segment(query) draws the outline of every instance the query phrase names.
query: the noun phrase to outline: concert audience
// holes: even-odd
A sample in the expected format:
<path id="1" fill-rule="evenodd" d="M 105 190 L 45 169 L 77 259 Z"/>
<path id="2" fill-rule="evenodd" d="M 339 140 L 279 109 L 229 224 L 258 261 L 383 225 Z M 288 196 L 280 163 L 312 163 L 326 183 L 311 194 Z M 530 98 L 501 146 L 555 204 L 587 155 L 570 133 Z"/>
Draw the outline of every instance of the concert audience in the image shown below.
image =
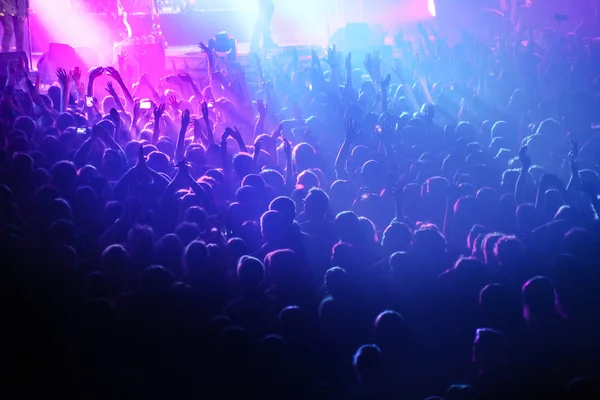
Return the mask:
<path id="1" fill-rule="evenodd" d="M 521 41 L 504 37 L 493 47 L 470 35 L 453 46 L 423 30 L 418 54 L 411 50 L 412 42 L 399 36 L 396 41 L 403 58 L 383 60 L 375 51 L 357 63 L 358 54 L 339 55 L 335 47 L 304 61 L 298 49 L 286 49 L 269 58 L 254 57 L 246 71 L 202 46 L 210 63 L 206 78 L 176 72 L 156 82 L 144 74 L 132 85 L 126 83 L 127 54 L 121 54 L 115 66 L 57 71 L 57 83 L 44 94 L 20 65 L 9 64 L 0 110 L 0 206 L 5 378 L 9 388 L 25 396 L 43 393 L 82 399 L 212 398 L 327 399 L 486 399 L 598 399 L 600 346 L 599 198 L 600 188 L 600 42 L 574 36 L 560 37 L 544 31 L 539 40 Z"/>

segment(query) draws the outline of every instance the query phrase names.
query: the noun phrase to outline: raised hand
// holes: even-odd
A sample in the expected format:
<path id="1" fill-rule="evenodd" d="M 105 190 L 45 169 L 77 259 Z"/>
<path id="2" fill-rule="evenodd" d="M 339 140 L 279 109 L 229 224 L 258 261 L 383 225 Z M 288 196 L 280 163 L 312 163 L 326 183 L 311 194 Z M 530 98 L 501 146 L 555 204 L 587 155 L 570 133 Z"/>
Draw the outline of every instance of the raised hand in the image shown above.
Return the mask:
<path id="1" fill-rule="evenodd" d="M 203 101 L 201 106 L 203 118 L 206 123 L 208 123 L 209 119 L 209 115 L 208 106 L 206 102 L 207 101 Z"/>
<path id="2" fill-rule="evenodd" d="M 388 73 L 385 78 L 381 81 L 382 88 L 385 87 L 385 88 L 389 88 L 391 81 L 391 75 L 392 74 Z"/>
<path id="3" fill-rule="evenodd" d="M 76 67 L 70 71 L 70 76 L 74 83 L 75 82 L 79 87 L 79 82 L 80 84 L 82 74 L 81 73 L 81 69 L 78 67 Z"/>
<path id="4" fill-rule="evenodd" d="M 69 80 L 69 76 L 64 68 L 57 68 L 56 72 L 58 80 L 60 84 L 63 88 L 67 88 Z"/>
<path id="5" fill-rule="evenodd" d="M 121 69 L 125 64 L 127 60 L 128 55 L 127 51 L 125 51 L 120 53 L 119 53 L 117 57 L 118 59 L 118 64 Z"/>
<path id="6" fill-rule="evenodd" d="M 145 155 L 144 154 L 144 149 L 142 144 L 140 144 L 140 148 L 139 149 L 137 162 L 135 167 L 133 168 L 139 169 L 143 169 L 147 168 Z"/>
<path id="7" fill-rule="evenodd" d="M 285 155 L 288 160 L 291 160 L 292 156 L 292 147 L 289 141 L 285 138 L 283 138 L 284 149 L 284 153 Z"/>
<path id="8" fill-rule="evenodd" d="M 530 157 L 527 153 L 527 146 L 525 145 L 526 146 L 522 146 L 519 152 L 518 157 L 522 165 L 523 170 L 528 171 L 532 164 L 531 158 Z"/>
<path id="9" fill-rule="evenodd" d="M 140 101 L 138 100 L 137 99 L 134 103 L 133 111 L 133 115 L 132 119 L 134 123 L 138 121 L 139 120 L 140 112 Z M 134 125 L 136 124 L 131 124 Z"/>
<path id="10" fill-rule="evenodd" d="M 181 105 L 181 101 L 178 101 L 176 96 L 175 95 L 171 95 L 169 98 L 169 102 L 171 106 L 171 108 L 175 111 L 179 111 L 180 105 Z"/>
<path id="11" fill-rule="evenodd" d="M 272 136 L 272 138 L 276 139 L 281 136 L 282 136 L 283 129 L 283 125 L 280 123 L 275 130 L 271 136 Z"/>
<path id="12" fill-rule="evenodd" d="M 120 124 L 120 116 L 118 112 L 115 108 L 111 108 L 110 113 L 110 114 L 112 118 L 115 123 L 115 127 L 116 126 L 118 130 L 118 128 Z"/>
<path id="13" fill-rule="evenodd" d="M 260 154 L 260 153 L 262 146 L 262 140 L 260 140 L 256 142 L 254 148 L 254 154 Z"/>
<path id="14" fill-rule="evenodd" d="M 153 114 L 156 121 L 157 121 L 161 118 L 165 111 L 165 104 L 163 103 L 162 102 L 159 106 L 154 109 Z"/>
<path id="15" fill-rule="evenodd" d="M 107 84 L 106 90 L 109 94 L 110 95 L 114 97 L 117 97 L 117 94 L 115 90 L 111 81 L 108 81 Z"/>
<path id="16" fill-rule="evenodd" d="M 263 119 L 266 117 L 268 110 L 267 106 L 264 103 L 262 99 L 258 99 L 256 102 L 256 105 L 259 115 L 260 118 Z"/>
<path id="17" fill-rule="evenodd" d="M 185 73 L 179 73 L 178 76 L 181 81 L 188 83 L 193 83 L 193 79 L 192 78 L 189 74 Z"/>
<path id="18" fill-rule="evenodd" d="M 210 53 L 210 49 L 202 42 L 199 42 L 198 45 L 201 50 L 206 53 Z"/>
<path id="19" fill-rule="evenodd" d="M 332 47 L 327 49 L 327 56 L 328 56 L 326 61 L 330 66 L 332 69 L 338 66 L 338 55 L 336 46 L 335 43 Z"/>
<path id="20" fill-rule="evenodd" d="M 367 54 L 364 61 L 364 65 L 368 72 L 374 80 L 379 81 L 381 80 L 381 65 L 382 57 L 380 57 L 378 52 L 374 52 L 373 54 Z"/>
<path id="21" fill-rule="evenodd" d="M 352 119 L 347 119 L 345 126 L 345 132 L 346 142 L 350 144 L 354 142 L 358 136 L 358 133 L 356 129 L 356 121 Z"/>
<path id="22" fill-rule="evenodd" d="M 98 68 L 93 68 L 89 70 L 89 79 L 92 80 L 96 79 L 104 73 L 104 68 L 102 67 L 96 67 Z"/>
<path id="23" fill-rule="evenodd" d="M 348 54 L 345 61 L 346 70 L 349 71 L 353 70 L 352 69 L 352 53 L 348 53 Z"/>
<path id="24" fill-rule="evenodd" d="M 106 70 L 108 75 L 120 83 L 122 82 L 122 79 L 119 73 L 115 68 L 111 67 L 107 67 Z"/>
<path id="25" fill-rule="evenodd" d="M 226 128 L 224 133 L 222 134 L 221 139 L 221 146 L 226 146 L 227 139 L 230 135 L 231 136 L 232 131 L 230 128 Z"/>
<path id="26" fill-rule="evenodd" d="M 235 125 L 233 130 L 231 130 L 231 135 L 234 139 L 238 141 L 242 139 L 242 135 L 241 134 L 236 126 Z"/>
<path id="27" fill-rule="evenodd" d="M 143 85 L 146 86 L 150 85 L 150 81 L 149 76 L 147 73 L 145 73 L 141 75 L 139 81 L 139 85 Z"/>
<path id="28" fill-rule="evenodd" d="M 182 130 L 186 130 L 189 125 L 191 120 L 191 114 L 189 109 L 187 109 L 183 112 L 182 119 Z"/>

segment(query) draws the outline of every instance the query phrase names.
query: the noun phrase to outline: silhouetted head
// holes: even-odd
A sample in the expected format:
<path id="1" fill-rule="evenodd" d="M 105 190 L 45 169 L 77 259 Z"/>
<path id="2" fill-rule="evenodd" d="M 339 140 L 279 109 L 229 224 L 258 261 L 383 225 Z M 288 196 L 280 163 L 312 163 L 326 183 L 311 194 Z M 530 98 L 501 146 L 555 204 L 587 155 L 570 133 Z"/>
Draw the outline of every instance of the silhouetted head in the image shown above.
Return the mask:
<path id="1" fill-rule="evenodd" d="M 304 211 L 306 215 L 309 219 L 317 219 L 315 220 L 324 219 L 329 209 L 329 198 L 327 194 L 322 190 L 317 188 L 312 188 L 307 195 L 304 200 Z"/>
<path id="2" fill-rule="evenodd" d="M 556 295 L 553 284 L 548 278 L 538 276 L 526 282 L 522 289 L 526 319 L 535 316 L 543 316 L 553 314 L 556 310 Z"/>
<path id="3" fill-rule="evenodd" d="M 346 272 L 343 268 L 335 267 L 328 270 L 325 275 L 325 287 L 329 295 L 334 298 L 342 298 L 348 293 L 349 285 L 348 277 Z"/>
<path id="4" fill-rule="evenodd" d="M 385 254 L 387 255 L 391 255 L 396 252 L 408 251 L 411 248 L 413 235 L 409 227 L 405 223 L 392 222 L 386 229 L 383 234 L 381 244 Z"/>
<path id="5" fill-rule="evenodd" d="M 354 212 L 350 211 L 346 211 L 339 213 L 336 217 L 334 226 L 337 234 L 341 241 L 350 243 L 354 245 L 361 245 L 360 241 L 361 235 L 360 236 L 361 226 L 360 221 L 358 217 Z"/>
<path id="6" fill-rule="evenodd" d="M 404 318 L 397 311 L 387 310 L 378 315 L 375 320 L 375 326 L 374 324 L 376 342 L 385 352 L 390 351 L 395 352 L 406 347 L 408 336 L 408 327 Z"/>
<path id="7" fill-rule="evenodd" d="M 126 277 L 128 272 L 130 259 L 127 251 L 122 245 L 111 245 L 104 250 L 101 257 L 101 272 L 111 281 L 117 283 L 122 283 Z"/>
<path id="8" fill-rule="evenodd" d="M 501 332 L 492 329 L 485 328 L 481 329 L 477 329 L 473 347 L 473 362 L 477 364 L 483 373 L 496 370 L 503 366 L 506 361 L 507 355 L 507 345 L 504 337 Z"/>
<path id="9" fill-rule="evenodd" d="M 264 279 L 265 271 L 263 263 L 255 257 L 247 256 L 242 256 L 238 262 L 237 273 L 238 278 L 245 289 L 259 289 Z"/>
<path id="10" fill-rule="evenodd" d="M 200 278 L 207 267 L 208 259 L 208 250 L 204 242 L 200 241 L 192 241 L 187 247 L 185 251 L 184 258 L 185 269 L 187 275 L 194 279 Z"/>
<path id="11" fill-rule="evenodd" d="M 269 206 L 269 210 L 276 211 L 280 213 L 285 219 L 287 224 L 291 225 L 294 221 L 296 217 L 296 207 L 294 201 L 288 197 L 280 196 L 275 199 L 271 202 Z"/>
<path id="12" fill-rule="evenodd" d="M 383 358 L 381 350 L 374 344 L 360 346 L 354 355 L 353 364 L 355 373 L 362 384 L 368 384 L 378 380 L 377 378 L 381 375 L 383 367 Z"/>
<path id="13" fill-rule="evenodd" d="M 285 230 L 288 225 L 286 222 L 288 222 L 283 214 L 277 211 L 270 210 L 264 213 L 261 217 L 260 224 L 262 236 L 265 241 L 270 242 L 280 242 L 284 235 Z"/>
<path id="14" fill-rule="evenodd" d="M 524 250 L 523 246 L 521 242 L 517 237 L 513 236 L 502 236 L 496 243 L 494 247 L 494 254 L 497 260 L 501 266 L 506 265 L 513 266 L 522 261 L 524 256 Z"/>
<path id="15" fill-rule="evenodd" d="M 265 268 L 269 282 L 275 286 L 284 288 L 296 285 L 302 280 L 302 273 L 300 259 L 292 250 L 286 249 L 284 250 L 277 250 L 268 254 L 265 258 Z"/>

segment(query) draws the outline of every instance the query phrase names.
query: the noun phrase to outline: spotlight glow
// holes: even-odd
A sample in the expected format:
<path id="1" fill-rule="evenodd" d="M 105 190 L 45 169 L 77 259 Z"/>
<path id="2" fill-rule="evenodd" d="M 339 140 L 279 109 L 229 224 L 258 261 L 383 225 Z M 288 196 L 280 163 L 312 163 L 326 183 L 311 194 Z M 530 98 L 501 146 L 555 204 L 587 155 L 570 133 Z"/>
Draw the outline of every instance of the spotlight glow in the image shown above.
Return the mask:
<path id="1" fill-rule="evenodd" d="M 436 17 L 436 9 L 435 0 L 428 0 L 428 10 L 432 17 Z"/>

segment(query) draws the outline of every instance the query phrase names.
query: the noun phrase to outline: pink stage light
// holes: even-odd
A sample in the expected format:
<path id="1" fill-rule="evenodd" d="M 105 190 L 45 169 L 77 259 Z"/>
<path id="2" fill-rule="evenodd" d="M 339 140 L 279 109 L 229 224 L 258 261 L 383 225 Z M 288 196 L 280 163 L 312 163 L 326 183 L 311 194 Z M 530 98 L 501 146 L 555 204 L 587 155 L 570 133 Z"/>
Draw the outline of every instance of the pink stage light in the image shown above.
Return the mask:
<path id="1" fill-rule="evenodd" d="M 101 21 L 96 15 L 82 12 L 70 6 L 68 0 L 31 0 L 31 5 L 32 9 L 36 14 L 41 26 L 37 29 L 42 29 L 46 32 L 39 32 L 40 36 L 45 36 L 52 42 L 68 44 L 73 47 L 83 47 L 92 48 L 101 54 L 105 54 L 112 53 L 111 28 Z M 37 33 L 34 29 L 31 36 L 35 39 Z"/>

